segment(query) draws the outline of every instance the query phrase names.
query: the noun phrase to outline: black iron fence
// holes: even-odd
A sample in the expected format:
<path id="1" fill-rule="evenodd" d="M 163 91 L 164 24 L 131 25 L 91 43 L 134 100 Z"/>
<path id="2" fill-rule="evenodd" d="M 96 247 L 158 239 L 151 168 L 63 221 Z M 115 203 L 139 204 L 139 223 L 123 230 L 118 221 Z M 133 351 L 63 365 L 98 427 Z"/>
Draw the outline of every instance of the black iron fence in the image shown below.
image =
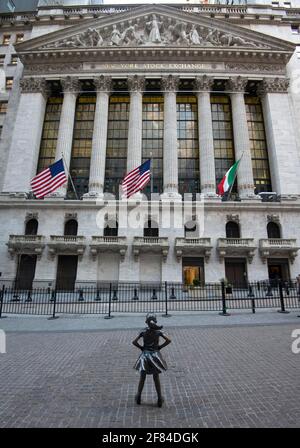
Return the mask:
<path id="1" fill-rule="evenodd" d="M 281 312 L 286 312 L 300 307 L 300 294 L 299 285 L 295 282 L 282 283 L 282 282 L 252 282 L 245 286 L 227 286 L 223 283 L 195 287 L 191 287 L 178 283 L 167 282 L 163 283 L 98 283 L 94 285 L 82 283 L 72 291 L 61 291 L 53 289 L 49 286 L 25 290 L 17 289 L 11 286 L 3 286 L 0 292 L 0 318 L 7 314 L 43 315 L 54 318 L 68 314 L 98 314 L 110 318 L 115 313 L 161 313 L 166 316 L 173 312 L 182 311 L 214 311 L 226 316 L 230 310 L 249 310 L 253 313 L 262 308 L 274 308 Z"/>

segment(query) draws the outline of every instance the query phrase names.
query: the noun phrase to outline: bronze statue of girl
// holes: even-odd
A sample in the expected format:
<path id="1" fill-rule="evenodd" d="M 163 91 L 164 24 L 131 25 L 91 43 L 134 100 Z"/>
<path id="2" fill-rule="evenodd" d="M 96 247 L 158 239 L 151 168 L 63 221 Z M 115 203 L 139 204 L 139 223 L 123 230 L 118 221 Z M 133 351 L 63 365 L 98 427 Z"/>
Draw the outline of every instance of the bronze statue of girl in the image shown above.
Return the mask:
<path id="1" fill-rule="evenodd" d="M 132 343 L 142 351 L 142 352 L 135 364 L 134 368 L 140 372 L 140 379 L 137 394 L 135 398 L 137 404 L 141 404 L 141 397 L 146 377 L 146 375 L 153 375 L 153 377 L 158 398 L 157 404 L 160 408 L 164 400 L 161 393 L 161 389 L 159 375 L 161 372 L 167 370 L 167 365 L 160 352 L 161 349 L 171 343 L 171 340 L 161 332 L 162 326 L 157 326 L 157 317 L 153 314 L 148 314 L 146 317 L 147 328 L 141 332 L 138 336 Z M 166 341 L 161 345 L 159 345 L 159 339 L 161 337 Z M 143 346 L 138 343 L 140 338 L 143 338 Z"/>

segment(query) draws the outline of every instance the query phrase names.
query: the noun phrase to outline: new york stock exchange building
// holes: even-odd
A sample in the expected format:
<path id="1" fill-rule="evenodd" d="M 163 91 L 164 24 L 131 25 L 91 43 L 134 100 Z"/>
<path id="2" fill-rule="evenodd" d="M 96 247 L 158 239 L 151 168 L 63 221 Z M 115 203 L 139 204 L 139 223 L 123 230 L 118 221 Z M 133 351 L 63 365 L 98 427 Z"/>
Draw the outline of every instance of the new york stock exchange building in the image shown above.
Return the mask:
<path id="1" fill-rule="evenodd" d="M 33 1 L 31 11 L 15 9 L 0 14 L 0 68 L 5 77 L 0 96 L 0 281 L 26 289 L 46 283 L 60 289 L 71 289 L 80 283 L 93 285 L 99 282 L 182 282 L 186 284 L 214 283 L 224 279 L 238 284 L 269 279 L 294 279 L 300 272 L 300 67 L 297 47 L 300 43 L 300 9 L 292 2 L 213 2 L 118 5 L 107 5 L 94 2 Z M 43 199 L 38 199 L 31 193 L 31 179 L 62 157 L 70 181 Z M 119 189 L 126 174 L 150 159 L 152 180 L 144 189 L 127 200 Z M 219 197 L 217 187 L 228 170 L 239 160 L 237 177 L 229 196 Z"/>

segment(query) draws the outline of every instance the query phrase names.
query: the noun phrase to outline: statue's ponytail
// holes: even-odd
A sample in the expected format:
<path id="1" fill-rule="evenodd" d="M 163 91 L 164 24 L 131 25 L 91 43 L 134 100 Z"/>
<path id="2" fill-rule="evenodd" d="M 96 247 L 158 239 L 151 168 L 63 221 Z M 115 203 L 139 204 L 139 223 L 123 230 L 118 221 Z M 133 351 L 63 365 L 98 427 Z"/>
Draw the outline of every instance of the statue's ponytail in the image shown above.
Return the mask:
<path id="1" fill-rule="evenodd" d="M 155 330 L 160 330 L 164 327 L 162 326 L 157 325 L 157 320 L 156 315 L 152 314 L 148 314 L 146 318 L 146 323 L 150 329 Z"/>

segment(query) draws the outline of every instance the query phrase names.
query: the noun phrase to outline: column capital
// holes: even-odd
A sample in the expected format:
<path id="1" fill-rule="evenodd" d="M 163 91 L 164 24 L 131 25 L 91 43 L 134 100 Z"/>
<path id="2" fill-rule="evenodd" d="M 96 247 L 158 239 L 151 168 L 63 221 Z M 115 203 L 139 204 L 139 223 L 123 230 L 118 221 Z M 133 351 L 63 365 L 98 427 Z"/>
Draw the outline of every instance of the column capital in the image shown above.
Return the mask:
<path id="1" fill-rule="evenodd" d="M 180 79 L 179 76 L 170 75 L 161 78 L 161 84 L 163 91 L 176 92 L 178 89 Z"/>
<path id="2" fill-rule="evenodd" d="M 235 76 L 237 77 L 230 77 L 226 83 L 226 89 L 233 92 L 244 93 L 248 80 L 248 78 L 240 76 Z"/>
<path id="3" fill-rule="evenodd" d="M 104 92 L 108 93 L 111 91 L 112 81 L 111 77 L 110 76 L 106 76 L 102 75 L 101 76 L 94 78 L 94 84 L 97 92 Z"/>
<path id="4" fill-rule="evenodd" d="M 28 78 L 23 78 L 20 82 L 21 92 L 24 93 L 41 93 L 45 97 L 49 96 L 50 90 L 48 86 L 45 78 L 37 78 L 32 77 Z"/>
<path id="5" fill-rule="evenodd" d="M 197 91 L 203 91 L 210 92 L 212 88 L 214 82 L 214 78 L 210 76 L 204 75 L 202 76 L 197 76 L 194 81 L 194 89 Z"/>
<path id="6" fill-rule="evenodd" d="M 259 95 L 263 95 L 269 93 L 287 93 L 290 81 L 288 78 L 264 78 L 262 82 L 260 84 L 258 88 L 258 93 Z"/>
<path id="7" fill-rule="evenodd" d="M 80 83 L 78 78 L 76 77 L 67 76 L 66 78 L 61 79 L 61 83 L 64 93 L 75 93 L 79 92 L 80 88 Z"/>
<path id="8" fill-rule="evenodd" d="M 128 88 L 130 92 L 140 92 L 144 91 L 145 87 L 145 78 L 144 76 L 132 75 L 134 76 L 129 76 L 127 79 L 128 84 Z"/>

